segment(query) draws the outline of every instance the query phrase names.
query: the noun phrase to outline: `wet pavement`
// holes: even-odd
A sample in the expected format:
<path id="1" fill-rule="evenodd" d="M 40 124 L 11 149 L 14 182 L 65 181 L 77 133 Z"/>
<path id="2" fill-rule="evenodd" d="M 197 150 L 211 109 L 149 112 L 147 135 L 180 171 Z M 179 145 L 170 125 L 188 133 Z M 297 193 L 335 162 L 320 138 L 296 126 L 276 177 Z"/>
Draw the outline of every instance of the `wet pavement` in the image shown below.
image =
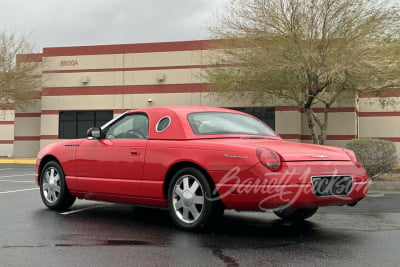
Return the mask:
<path id="1" fill-rule="evenodd" d="M 77 201 L 71 209 L 62 213 L 48 210 L 41 202 L 39 191 L 33 181 L 34 166 L 0 165 L 0 266 L 249 266 L 398 266 L 400 262 L 399 244 L 400 236 L 400 195 L 371 194 L 355 207 L 336 207 L 322 208 L 310 220 L 295 224 L 282 222 L 272 213 L 227 211 L 223 219 L 209 231 L 198 233 L 183 232 L 176 229 L 169 218 L 168 211 L 135 207 L 130 205 L 83 201 Z"/>

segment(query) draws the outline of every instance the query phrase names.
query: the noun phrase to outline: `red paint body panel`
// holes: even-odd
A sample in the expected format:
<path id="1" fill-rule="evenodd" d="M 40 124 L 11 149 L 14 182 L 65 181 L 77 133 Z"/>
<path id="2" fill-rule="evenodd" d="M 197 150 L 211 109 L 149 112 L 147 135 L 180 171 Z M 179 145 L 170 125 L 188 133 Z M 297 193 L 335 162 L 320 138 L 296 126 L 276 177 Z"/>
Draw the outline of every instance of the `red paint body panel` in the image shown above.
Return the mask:
<path id="1" fill-rule="evenodd" d="M 341 205 L 353 203 L 365 197 L 368 189 L 368 178 L 363 167 L 357 167 L 343 148 L 305 144 L 284 141 L 278 136 L 240 135 L 236 134 L 196 135 L 192 130 L 187 117 L 192 112 L 226 112 L 242 114 L 241 112 L 218 108 L 187 106 L 169 106 L 148 108 L 129 111 L 120 117 L 138 113 L 147 114 L 149 129 L 147 139 L 99 139 L 91 138 L 80 140 L 73 140 L 55 143 L 45 147 L 38 154 L 36 179 L 37 183 L 41 168 L 49 158 L 57 160 L 61 165 L 64 171 L 68 188 L 74 195 L 80 198 L 118 202 L 123 202 L 166 207 L 166 181 L 171 178 L 167 174 L 177 164 L 190 164 L 204 171 L 214 184 L 226 208 L 233 209 L 259 209 L 274 208 L 289 204 L 295 207 L 309 207 L 333 205 Z M 348 195 L 340 197 L 316 197 L 310 177 L 322 175 L 351 175 L 353 180 L 353 187 Z M 276 152 L 280 159 L 281 165 L 279 171 L 272 171 L 261 163 L 256 153 L 257 148 L 269 149 Z M 169 117 L 172 121 L 167 129 L 161 132 L 156 131 L 157 123 L 164 117 Z M 114 124 L 118 118 L 109 123 Z"/>
<path id="2" fill-rule="evenodd" d="M 220 196 L 227 208 L 238 209 L 271 209 L 289 204 L 293 207 L 310 207 L 351 204 L 356 200 L 364 198 L 368 190 L 368 182 L 363 169 L 358 168 L 351 162 L 346 161 L 340 162 L 331 161 L 319 162 L 291 162 L 285 163 L 280 172 L 274 172 L 268 171 L 263 165 L 258 164 L 249 170 L 245 171 L 238 169 L 234 169 L 230 172 L 212 172 L 211 175 L 221 182 L 215 184 Z M 312 186 L 311 177 L 321 175 L 352 175 L 354 183 L 349 196 L 341 197 L 319 198 L 315 196 L 314 190 Z"/>
<path id="3" fill-rule="evenodd" d="M 109 194 L 118 194 L 130 196 L 140 196 L 140 187 L 146 150 L 147 140 L 140 140 L 118 139 L 113 140 L 109 139 L 100 140 L 94 139 L 87 139 L 81 143 L 76 154 L 76 176 L 79 177 L 79 191 L 95 192 Z"/>
<path id="4" fill-rule="evenodd" d="M 233 193 L 229 194 L 227 193 L 233 189 L 228 185 L 221 186 L 219 193 L 222 195 L 228 195 L 222 199 L 226 208 L 230 209 L 245 210 L 259 210 L 274 209 L 286 206 L 293 208 L 305 208 L 325 206 L 340 206 L 353 203 L 357 200 L 364 198 L 368 187 L 368 182 L 354 183 L 353 190 L 350 196 L 339 198 L 335 197 L 325 198 L 317 198 L 313 192 L 313 188 L 311 184 L 303 185 L 286 185 L 246 186 L 240 187 L 239 193 L 235 194 Z"/>

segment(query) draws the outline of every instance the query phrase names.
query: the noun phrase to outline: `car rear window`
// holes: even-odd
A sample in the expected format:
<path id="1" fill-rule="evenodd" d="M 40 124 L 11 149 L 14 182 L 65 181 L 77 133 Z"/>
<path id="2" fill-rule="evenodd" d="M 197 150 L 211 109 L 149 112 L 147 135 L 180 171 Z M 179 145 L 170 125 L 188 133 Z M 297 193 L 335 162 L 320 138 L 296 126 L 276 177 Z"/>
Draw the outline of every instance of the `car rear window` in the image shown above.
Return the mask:
<path id="1" fill-rule="evenodd" d="M 253 117 L 241 114 L 236 113 L 222 112 L 199 112 L 197 113 L 192 113 L 188 115 L 188 120 L 191 126 L 193 132 L 197 135 L 207 135 L 230 134 L 262 135 L 271 136 L 276 136 L 276 134 L 266 125 L 264 123 Z"/>

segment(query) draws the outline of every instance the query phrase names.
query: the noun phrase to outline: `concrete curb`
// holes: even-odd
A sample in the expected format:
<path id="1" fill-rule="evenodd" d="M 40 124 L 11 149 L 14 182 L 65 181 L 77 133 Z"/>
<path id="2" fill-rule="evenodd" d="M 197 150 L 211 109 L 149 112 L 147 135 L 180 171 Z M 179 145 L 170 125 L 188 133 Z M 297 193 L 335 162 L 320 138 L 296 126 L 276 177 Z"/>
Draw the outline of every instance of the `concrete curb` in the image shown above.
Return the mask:
<path id="1" fill-rule="evenodd" d="M 387 193 L 400 192 L 400 182 L 386 182 L 382 181 L 376 182 L 376 181 L 374 182 L 370 182 L 369 187 L 369 192 L 374 192 Z"/>
<path id="2" fill-rule="evenodd" d="M 36 159 L 32 158 L 0 158 L 0 164 L 30 164 L 32 165 L 36 164 Z"/>

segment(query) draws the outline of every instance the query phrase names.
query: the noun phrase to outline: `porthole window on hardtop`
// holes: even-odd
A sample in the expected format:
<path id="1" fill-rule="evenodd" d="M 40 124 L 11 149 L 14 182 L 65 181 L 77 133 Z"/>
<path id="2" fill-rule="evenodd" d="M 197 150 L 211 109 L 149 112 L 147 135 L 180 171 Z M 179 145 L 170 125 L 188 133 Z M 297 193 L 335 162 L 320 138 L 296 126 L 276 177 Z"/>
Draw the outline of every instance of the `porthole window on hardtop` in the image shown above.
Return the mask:
<path id="1" fill-rule="evenodd" d="M 158 132 L 162 132 L 166 130 L 169 126 L 171 122 L 171 118 L 169 117 L 164 117 L 160 119 L 156 126 L 156 131 Z"/>

